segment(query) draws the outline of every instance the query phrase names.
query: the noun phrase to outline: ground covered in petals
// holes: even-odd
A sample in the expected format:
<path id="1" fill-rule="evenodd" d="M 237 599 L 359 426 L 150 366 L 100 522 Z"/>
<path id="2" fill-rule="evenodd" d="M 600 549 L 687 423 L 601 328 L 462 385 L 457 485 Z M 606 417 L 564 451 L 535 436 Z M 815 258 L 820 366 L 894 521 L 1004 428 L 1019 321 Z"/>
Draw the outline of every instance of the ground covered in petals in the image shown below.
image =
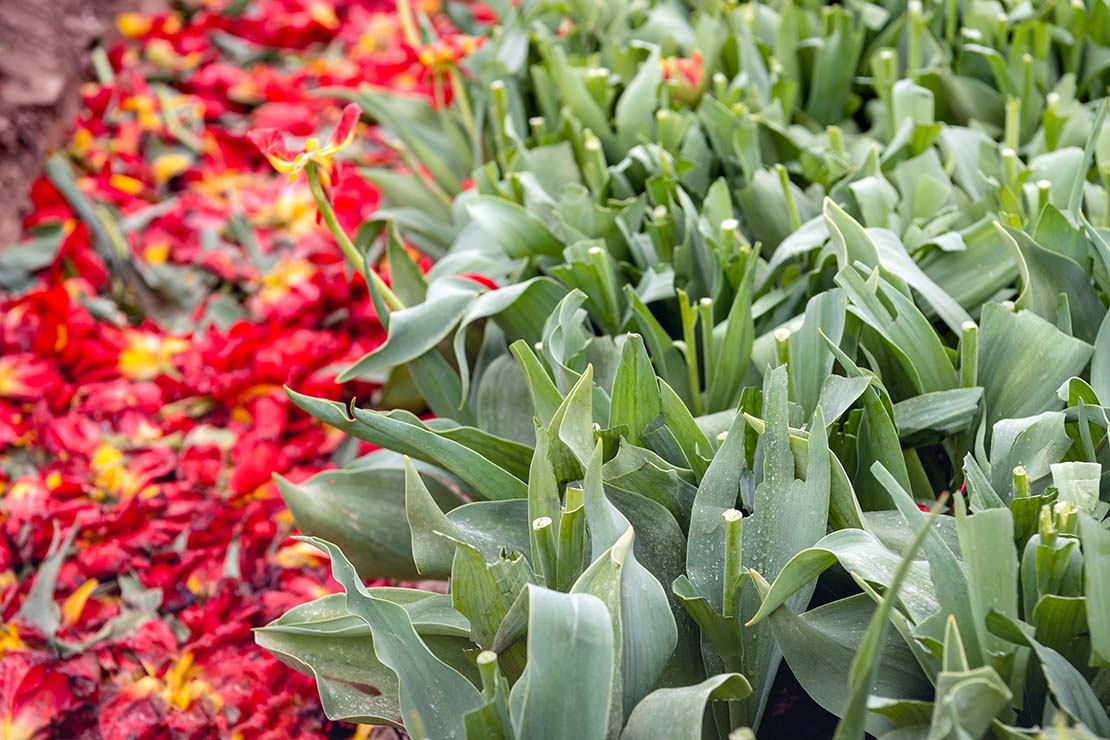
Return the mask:
<path id="1" fill-rule="evenodd" d="M 87 85 L 67 149 L 49 159 L 45 177 L 35 185 L 24 241 L 0 252 L 0 736 L 4 738 L 313 738 L 350 736 L 354 727 L 332 725 L 323 718 L 312 681 L 288 670 L 254 644 L 251 629 L 334 586 L 315 551 L 288 538 L 293 523 L 270 478 L 274 472 L 296 481 L 360 452 L 339 434 L 311 420 L 288 403 L 283 384 L 315 396 L 372 395 L 370 384 L 334 385 L 337 370 L 376 346 L 383 336 L 361 278 L 353 279 L 332 237 L 318 222 L 308 183 L 278 174 L 245 136 L 250 128 L 277 128 L 295 142 L 332 133 L 342 106 L 320 90 L 368 83 L 435 95 L 417 51 L 404 46 L 391 3 L 368 0 L 192 0 L 161 16 L 122 16 L 120 44 L 92 56 L 99 80 Z M 356 165 L 388 158 L 371 129 L 362 124 L 330 183 L 339 219 L 351 232 L 377 206 L 376 192 L 357 175 Z"/>

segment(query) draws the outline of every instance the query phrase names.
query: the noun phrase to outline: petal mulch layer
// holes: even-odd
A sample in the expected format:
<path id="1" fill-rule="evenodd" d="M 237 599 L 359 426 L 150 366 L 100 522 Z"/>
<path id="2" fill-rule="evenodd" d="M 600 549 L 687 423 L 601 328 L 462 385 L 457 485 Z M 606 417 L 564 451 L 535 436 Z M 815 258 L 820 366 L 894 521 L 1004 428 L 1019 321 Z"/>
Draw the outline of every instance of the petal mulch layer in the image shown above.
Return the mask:
<path id="1" fill-rule="evenodd" d="M 361 277 L 352 278 L 332 237 L 319 223 L 308 184 L 276 173 L 245 135 L 250 128 L 277 128 L 295 141 L 332 132 L 342 107 L 320 90 L 369 84 L 431 95 L 416 52 L 404 45 L 392 3 L 363 0 L 189 0 L 160 16 L 124 15 L 117 19 L 122 41 L 92 54 L 98 81 L 86 84 L 68 145 L 48 160 L 45 175 L 32 189 L 33 208 L 20 243 L 0 249 L 0 723 L 13 738 L 322 738 L 367 736 L 369 729 L 326 722 L 310 679 L 294 674 L 254 643 L 251 631 L 299 603 L 337 589 L 317 551 L 290 539 L 292 520 L 270 478 L 275 472 L 296 482 L 362 451 L 290 405 L 284 384 L 314 396 L 370 398 L 373 384 L 335 385 L 336 374 L 384 338 Z M 391 161 L 374 130 L 362 125 L 330 182 L 339 218 L 352 232 L 377 206 L 377 192 L 356 174 L 356 165 Z M 423 2 L 420 9 L 434 16 L 435 2 Z"/>

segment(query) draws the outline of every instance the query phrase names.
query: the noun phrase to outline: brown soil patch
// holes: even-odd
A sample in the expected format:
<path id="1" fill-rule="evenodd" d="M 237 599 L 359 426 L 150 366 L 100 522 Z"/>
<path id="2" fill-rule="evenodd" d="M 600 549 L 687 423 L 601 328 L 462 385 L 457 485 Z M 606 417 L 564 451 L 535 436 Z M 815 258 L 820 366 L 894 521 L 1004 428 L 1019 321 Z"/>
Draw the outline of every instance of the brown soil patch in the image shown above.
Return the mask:
<path id="1" fill-rule="evenodd" d="M 76 112 L 80 84 L 89 77 L 89 52 L 99 42 L 113 33 L 116 13 L 153 5 L 145 0 L 0 0 L 0 248 L 19 237 L 22 219 L 26 214 L 28 188 L 39 173 L 46 153 L 60 144 Z"/>

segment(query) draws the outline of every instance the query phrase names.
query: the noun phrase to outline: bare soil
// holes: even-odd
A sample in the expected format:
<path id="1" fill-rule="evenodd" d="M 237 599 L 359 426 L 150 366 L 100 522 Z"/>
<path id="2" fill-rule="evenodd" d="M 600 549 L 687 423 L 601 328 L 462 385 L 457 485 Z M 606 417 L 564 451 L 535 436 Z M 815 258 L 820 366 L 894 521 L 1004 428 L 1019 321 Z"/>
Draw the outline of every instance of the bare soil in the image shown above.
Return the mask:
<path id="1" fill-rule="evenodd" d="M 89 51 L 114 33 L 113 19 L 118 12 L 152 6 L 144 0 L 0 0 L 0 248 L 20 237 L 22 219 L 27 213 L 29 186 L 40 172 L 46 152 L 60 144 L 74 116 L 79 99 L 79 87 L 89 76 Z"/>

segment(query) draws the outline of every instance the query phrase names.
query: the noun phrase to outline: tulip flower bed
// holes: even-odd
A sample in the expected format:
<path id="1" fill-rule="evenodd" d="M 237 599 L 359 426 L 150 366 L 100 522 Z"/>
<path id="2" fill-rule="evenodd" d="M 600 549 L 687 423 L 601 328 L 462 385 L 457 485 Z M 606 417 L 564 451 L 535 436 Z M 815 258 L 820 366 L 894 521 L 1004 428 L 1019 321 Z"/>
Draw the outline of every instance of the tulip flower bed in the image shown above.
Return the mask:
<path id="1" fill-rule="evenodd" d="M 398 7 L 406 37 L 436 74 L 431 100 L 370 88 L 344 94 L 393 137 L 409 172 L 368 168 L 384 204 L 344 250 L 366 277 L 387 340 L 339 374 L 344 383 L 379 377 L 413 392 L 407 403 L 343 404 L 291 389 L 293 402 L 330 426 L 383 448 L 302 483 L 280 486 L 306 542 L 326 554 L 344 591 L 293 609 L 257 633 L 258 643 L 316 681 L 329 717 L 402 727 L 417 738 L 798 738 L 1085 738 L 1110 736 L 1110 317 L 1110 5 L 1105 1 L 1019 5 L 978 0 L 929 3 L 599 2 L 490 2 L 496 22 L 479 27 L 455 4 L 445 9 L 474 40 L 446 44 L 420 16 Z M 445 580 L 443 590 L 366 587 L 365 578 Z M 259 136 L 279 167 L 295 170 L 294 156 Z M 436 260 L 423 271 L 407 245 Z M 378 276 L 383 251 L 392 280 Z"/>
<path id="2" fill-rule="evenodd" d="M 93 57 L 99 81 L 87 84 L 71 138 L 33 189 L 35 210 L 26 223 L 26 241 L 0 253 L 0 738 L 347 738 L 356 728 L 326 721 L 311 680 L 293 675 L 255 644 L 251 631 L 301 602 L 335 590 L 316 551 L 288 538 L 292 524 L 270 475 L 298 481 L 359 451 L 294 407 L 281 389 L 284 383 L 330 398 L 370 397 L 373 385 L 335 386 L 336 373 L 379 343 L 383 335 L 361 278 L 352 279 L 328 230 L 318 224 L 309 184 L 277 174 L 246 136 L 251 128 L 274 127 L 301 137 L 336 127 L 338 106 L 316 90 L 369 82 L 422 92 L 421 63 L 398 40 L 398 20 L 388 3 L 264 0 L 247 10 L 234 2 L 181 3 L 173 13 L 120 17 L 121 43 Z M 354 174 L 354 164 L 389 160 L 365 127 L 331 180 L 338 221 L 351 229 L 376 209 L 376 189 Z"/>
<path id="3" fill-rule="evenodd" d="M 1020 3 L 972 0 L 849 3 L 493 0 L 380 6 L 368 0 L 222 0 L 179 4 L 164 17 L 121 17 L 126 43 L 93 56 L 97 74 L 69 147 L 48 162 L 24 243 L 3 252 L 0 379 L 3 509 L 0 693 L 9 737 L 334 737 L 398 732 L 423 740 L 733 740 L 760 737 L 915 740 L 1110 738 L 1110 0 Z"/>

